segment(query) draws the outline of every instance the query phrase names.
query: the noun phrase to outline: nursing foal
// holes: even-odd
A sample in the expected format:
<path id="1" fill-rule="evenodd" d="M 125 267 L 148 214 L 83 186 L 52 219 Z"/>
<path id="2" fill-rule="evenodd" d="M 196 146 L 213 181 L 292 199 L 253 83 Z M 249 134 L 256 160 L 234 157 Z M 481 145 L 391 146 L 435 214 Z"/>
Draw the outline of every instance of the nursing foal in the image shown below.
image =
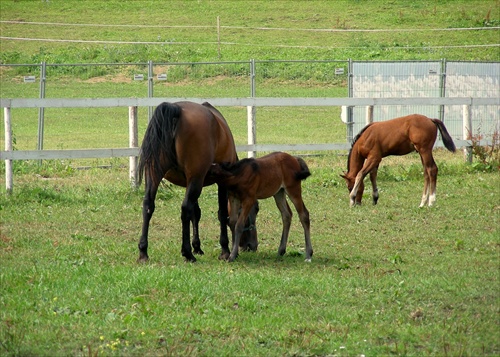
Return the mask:
<path id="1" fill-rule="evenodd" d="M 286 200 L 286 194 L 290 198 L 297 211 L 304 230 L 306 255 L 306 261 L 310 261 L 313 253 L 310 237 L 310 226 L 309 213 L 303 202 L 301 192 L 301 181 L 311 175 L 307 165 L 303 159 L 281 152 L 275 152 L 260 158 L 248 158 L 232 163 L 213 164 L 208 175 L 214 176 L 215 182 L 226 185 L 229 193 L 230 211 L 229 224 L 233 232 L 233 244 L 231 253 L 228 259 L 229 263 L 234 261 L 238 255 L 238 249 L 247 216 L 258 199 L 264 199 L 273 196 L 277 206 L 281 213 L 283 224 L 283 229 L 278 254 L 284 256 L 291 224 L 292 212 Z"/>

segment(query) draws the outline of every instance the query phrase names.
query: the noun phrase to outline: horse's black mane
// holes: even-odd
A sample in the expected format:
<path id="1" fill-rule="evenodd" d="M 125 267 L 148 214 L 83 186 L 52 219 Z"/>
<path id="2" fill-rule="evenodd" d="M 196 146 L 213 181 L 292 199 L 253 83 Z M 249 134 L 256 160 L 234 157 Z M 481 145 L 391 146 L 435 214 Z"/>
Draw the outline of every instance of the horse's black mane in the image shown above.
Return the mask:
<path id="1" fill-rule="evenodd" d="M 349 172 L 350 168 L 350 162 L 352 151 L 353 148 L 358 139 L 360 138 L 367 128 L 373 124 L 374 123 L 370 123 L 363 128 L 361 130 L 354 138 L 352 143 L 351 148 L 348 155 L 347 166 L 347 172 Z"/>

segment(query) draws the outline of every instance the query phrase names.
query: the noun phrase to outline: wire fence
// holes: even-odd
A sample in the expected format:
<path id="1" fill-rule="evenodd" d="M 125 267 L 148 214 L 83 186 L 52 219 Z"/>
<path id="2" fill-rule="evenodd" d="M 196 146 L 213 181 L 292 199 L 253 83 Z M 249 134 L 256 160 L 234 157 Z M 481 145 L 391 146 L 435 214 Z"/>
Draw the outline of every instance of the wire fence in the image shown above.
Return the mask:
<path id="1" fill-rule="evenodd" d="M 500 98 L 500 62 L 408 61 L 363 61 L 341 60 L 317 61 L 272 61 L 250 60 L 227 62 L 193 62 L 175 63 L 165 62 L 78 64 L 0 64 L 0 93 L 2 98 L 184 98 L 189 97 L 204 98 L 272 97 L 277 98 L 344 98 L 471 97 Z M 14 121 L 17 146 L 22 149 L 50 149 L 106 147 L 121 147 L 127 142 L 126 123 L 116 121 L 117 117 L 127 117 L 121 108 L 91 108 L 82 113 L 82 108 L 41 108 L 37 109 L 20 109 L 15 118 L 28 116 L 32 120 Z M 258 142 L 272 144 L 288 144 L 349 142 L 365 124 L 366 109 L 362 107 L 294 108 L 282 107 L 278 108 L 260 108 L 258 117 Z M 374 108 L 373 120 L 378 121 L 413 113 L 418 113 L 444 120 L 452 136 L 462 139 L 462 107 L 437 105 L 382 105 Z M 498 105 L 472 107 L 472 122 L 473 134 L 488 138 L 499 132 L 500 116 Z M 229 115 L 237 144 L 247 144 L 246 112 L 236 108 L 224 109 Z M 139 108 L 139 130 L 144 130 L 153 108 Z M 274 117 L 286 117 L 291 129 L 283 128 L 280 136 L 275 134 Z M 308 134 L 300 135 L 292 127 L 306 124 L 310 127 Z"/>

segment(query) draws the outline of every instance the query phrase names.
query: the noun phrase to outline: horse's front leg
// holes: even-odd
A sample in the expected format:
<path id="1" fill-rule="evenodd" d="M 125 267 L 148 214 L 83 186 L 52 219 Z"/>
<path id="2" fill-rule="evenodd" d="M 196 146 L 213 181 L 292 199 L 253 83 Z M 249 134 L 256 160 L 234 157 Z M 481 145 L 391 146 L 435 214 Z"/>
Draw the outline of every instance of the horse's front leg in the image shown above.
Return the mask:
<path id="1" fill-rule="evenodd" d="M 372 196 L 373 204 L 376 205 L 378 201 L 379 196 L 377 184 L 377 177 L 378 167 L 375 167 L 370 173 L 370 179 L 372 186 Z"/>
<path id="2" fill-rule="evenodd" d="M 350 193 L 349 198 L 350 196 L 350 206 L 352 207 L 356 205 L 361 205 L 362 196 L 364 191 L 364 182 L 365 174 L 361 171 L 357 174 L 353 188 Z"/>
<path id="3" fill-rule="evenodd" d="M 373 156 L 368 158 L 367 159 L 362 168 L 356 176 L 355 182 L 353 188 L 350 193 L 350 203 L 351 207 L 357 204 L 361 204 L 361 201 L 364 188 L 364 184 L 363 181 L 367 174 L 373 170 L 377 168 L 382 158 L 377 156 Z"/>
<path id="4" fill-rule="evenodd" d="M 142 211 L 143 215 L 143 221 L 142 232 L 138 246 L 139 251 L 139 255 L 138 262 L 145 262 L 149 259 L 147 251 L 148 247 L 148 238 L 149 224 L 155 209 L 155 199 L 158 187 L 158 185 L 153 184 L 150 179 L 146 176 L 146 186 L 145 193 L 143 201 L 143 207 Z"/>
<path id="5" fill-rule="evenodd" d="M 201 249 L 201 244 L 199 236 L 199 224 L 201 217 L 201 209 L 200 209 L 198 201 L 196 201 L 194 208 L 194 220 L 192 221 L 193 229 L 193 234 L 192 245 L 194 254 L 203 255 L 204 253 Z"/>
<path id="6" fill-rule="evenodd" d="M 186 261 L 192 262 L 196 262 L 196 258 L 194 256 L 192 252 L 190 240 L 190 228 L 191 224 L 196 218 L 196 211 L 197 201 L 201 193 L 202 189 L 202 181 L 201 180 L 188 183 L 184 199 L 181 208 L 182 234 L 182 242 L 181 253 L 184 257 Z"/>
<path id="7" fill-rule="evenodd" d="M 252 207 L 252 203 L 246 202 L 239 203 L 239 202 L 235 197 L 231 201 L 231 210 L 230 225 L 234 220 L 235 215 L 237 215 L 237 220 L 234 229 L 234 233 L 232 249 L 228 259 L 228 263 L 234 261 L 237 257 L 239 248 L 240 240 L 244 230 L 245 222 Z M 241 204 L 241 210 L 239 209 Z"/>

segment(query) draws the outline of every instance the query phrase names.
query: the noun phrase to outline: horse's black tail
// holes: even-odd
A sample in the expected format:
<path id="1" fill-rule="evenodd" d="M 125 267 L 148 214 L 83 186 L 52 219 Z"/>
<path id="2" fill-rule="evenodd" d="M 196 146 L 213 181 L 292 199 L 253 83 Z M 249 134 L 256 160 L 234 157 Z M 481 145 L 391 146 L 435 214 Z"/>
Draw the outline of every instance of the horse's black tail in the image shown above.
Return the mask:
<path id="1" fill-rule="evenodd" d="M 442 140 L 445 146 L 449 151 L 454 152 L 456 151 L 456 147 L 453 141 L 444 124 L 441 120 L 437 119 L 431 119 L 436 125 L 439 130 L 441 134 Z"/>
<path id="2" fill-rule="evenodd" d="M 299 171 L 295 174 L 295 178 L 300 181 L 303 180 L 304 180 L 311 175 L 311 174 L 308 167 L 306 163 L 303 159 L 299 157 L 295 157 L 298 162 L 300 166 L 301 170 Z"/>
<path id="3" fill-rule="evenodd" d="M 175 138 L 176 130 L 179 119 L 181 115 L 181 108 L 177 104 L 164 102 L 157 106 L 149 123 L 144 136 L 140 151 L 140 157 L 138 165 L 139 180 L 139 184 L 141 183 L 143 174 L 148 178 L 152 179 L 154 184 L 159 184 L 167 169 L 166 165 L 176 165 Z"/>

